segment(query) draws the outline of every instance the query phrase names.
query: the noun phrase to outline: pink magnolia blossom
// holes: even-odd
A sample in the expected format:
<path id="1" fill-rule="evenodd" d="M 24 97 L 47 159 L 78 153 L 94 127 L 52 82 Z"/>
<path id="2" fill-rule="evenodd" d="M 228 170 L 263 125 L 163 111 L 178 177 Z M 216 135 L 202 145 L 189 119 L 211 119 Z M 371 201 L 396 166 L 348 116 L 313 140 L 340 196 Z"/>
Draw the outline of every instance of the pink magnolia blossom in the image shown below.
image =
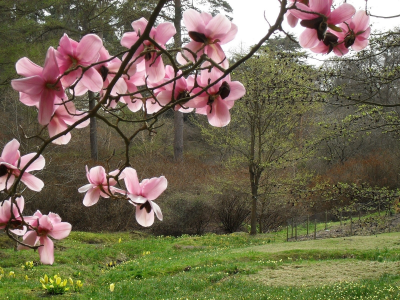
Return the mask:
<path id="1" fill-rule="evenodd" d="M 296 7 L 300 10 L 294 9 L 290 10 L 292 15 L 302 20 L 300 24 L 307 28 L 300 34 L 299 41 L 300 45 L 304 48 L 312 48 L 317 46 L 318 42 L 324 40 L 326 31 L 328 27 L 334 28 L 336 25 L 348 20 L 353 16 L 356 11 L 354 7 L 348 3 L 344 3 L 334 10 L 331 11 L 333 0 L 309 0 L 309 4 L 308 6 L 302 3 L 296 3 Z"/>
<path id="2" fill-rule="evenodd" d="M 116 192 L 123 193 L 125 192 L 113 186 L 118 182 L 113 178 L 107 178 L 107 174 L 102 166 L 97 166 L 90 169 L 90 172 L 86 165 L 86 174 L 87 178 L 90 183 L 79 188 L 78 190 L 81 194 L 87 192 L 82 203 L 86 206 L 91 206 L 97 203 L 100 197 L 109 198 L 111 193 L 112 194 Z M 109 173 L 109 176 L 114 176 L 118 174 L 120 170 L 116 170 Z"/>
<path id="3" fill-rule="evenodd" d="M 63 88 L 61 82 L 58 78 L 60 73 L 55 56 L 55 51 L 51 46 L 47 52 L 44 66 L 43 68 L 35 64 L 27 58 L 25 57 L 19 60 L 16 64 L 16 69 L 18 74 L 27 78 L 25 78 L 12 80 L 11 84 L 14 89 L 24 94 L 25 99 L 29 97 L 29 103 L 36 105 L 39 109 L 38 120 L 41 125 L 47 125 L 50 121 L 55 109 L 55 103 L 60 103 L 63 99 L 67 99 Z"/>
<path id="4" fill-rule="evenodd" d="M 351 20 L 348 26 L 348 30 L 347 33 L 344 26 L 348 25 L 342 25 L 343 32 L 346 32 L 346 36 L 344 38 L 344 43 L 346 48 L 350 47 L 355 51 L 359 51 L 365 48 L 368 44 L 368 40 L 370 33 L 371 29 L 369 25 L 369 17 L 364 10 L 358 10 L 354 16 Z"/>
<path id="5" fill-rule="evenodd" d="M 49 215 L 43 215 L 38 209 L 32 217 L 24 217 L 29 225 L 35 229 L 26 233 L 23 238 L 23 243 L 28 244 L 26 245 L 36 246 L 39 241 L 40 246 L 38 250 L 42 264 L 48 264 L 52 265 L 54 262 L 54 246 L 53 242 L 49 237 L 59 240 L 67 237 L 70 233 L 72 227 L 70 223 L 66 222 L 61 222 L 61 219 L 59 215 L 54 213 L 49 213 Z M 27 246 L 18 245 L 18 250 L 29 249 Z"/>
<path id="6" fill-rule="evenodd" d="M 349 52 L 348 48 L 345 47 L 343 38 L 336 32 L 330 30 L 329 29 L 327 33 L 326 33 L 323 41 L 319 41 L 316 46 L 310 49 L 312 52 L 317 53 L 324 54 L 328 54 L 333 51 L 337 56 L 341 56 Z"/>
<path id="7" fill-rule="evenodd" d="M 14 182 L 16 176 L 17 178 L 20 174 L 20 170 L 25 167 L 28 162 L 37 154 L 35 153 L 31 153 L 20 157 L 19 147 L 21 143 L 14 139 L 6 144 L 2 152 L 0 159 L 0 190 L 9 189 Z M 30 164 L 21 177 L 21 181 L 30 189 L 34 191 L 39 191 L 43 188 L 44 184 L 42 180 L 31 174 L 29 172 L 36 170 L 40 170 L 44 168 L 45 162 L 44 156 L 40 155 L 34 162 Z"/>
<path id="8" fill-rule="evenodd" d="M 292 14 L 292 10 L 288 9 L 285 15 L 285 16 L 289 25 L 293 28 L 297 25 L 298 21 L 298 18 Z M 308 6 L 308 4 L 309 0 L 290 0 L 288 2 L 288 6 L 291 7 L 295 2 L 296 1 L 296 3 L 302 3 Z"/>
<path id="9" fill-rule="evenodd" d="M 136 206 L 136 221 L 142 226 L 146 227 L 151 226 L 154 222 L 154 214 L 156 214 L 157 218 L 162 221 L 163 217 L 160 207 L 152 201 L 160 196 L 162 192 L 164 192 L 167 187 L 167 179 L 163 176 L 157 178 L 145 179 L 139 183 L 136 170 L 132 168 L 126 168 L 123 172 L 125 177 L 124 178 L 125 184 L 128 192 L 127 195 L 130 199 L 130 203 Z"/>
<path id="10" fill-rule="evenodd" d="M 49 136 L 52 137 L 60 133 L 65 130 L 71 125 L 83 118 L 87 114 L 75 109 L 75 105 L 71 102 L 67 102 L 64 104 L 58 105 L 52 118 L 48 126 Z M 71 137 L 71 133 L 70 132 L 56 139 L 52 143 L 61 145 L 66 144 L 70 141 Z M 76 126 L 76 128 L 83 128 L 89 125 L 90 120 L 89 119 Z"/>
<path id="11" fill-rule="evenodd" d="M 11 204 L 11 199 L 7 200 L 0 204 L 0 229 L 4 229 L 9 222 L 10 222 L 11 233 L 12 232 L 18 235 L 23 235 L 26 231 L 26 226 L 24 230 L 21 230 L 22 220 L 20 214 L 24 208 L 24 199 L 22 196 L 15 199 L 15 203 Z M 11 205 L 12 207 L 12 215 L 11 212 Z"/>
<path id="12" fill-rule="evenodd" d="M 226 16 L 219 14 L 214 17 L 210 14 L 205 12 L 200 13 L 192 9 L 188 9 L 183 14 L 183 21 L 187 29 L 192 41 L 182 47 L 190 50 L 197 55 L 197 58 L 203 54 L 205 54 L 215 62 L 219 64 L 224 68 L 228 68 L 229 64 L 224 52 L 221 47 L 221 45 L 228 43 L 234 38 L 238 30 L 237 26 L 230 21 Z M 182 64 L 187 64 L 185 57 L 194 62 L 196 59 L 189 51 L 185 50 L 181 53 L 178 53 L 177 58 L 178 62 Z"/>
<path id="13" fill-rule="evenodd" d="M 186 103 L 186 106 L 196 108 L 196 113 L 207 115 L 210 124 L 217 127 L 222 127 L 228 125 L 230 121 L 230 115 L 229 110 L 234 106 L 234 101 L 239 99 L 245 95 L 245 88 L 239 81 L 230 81 L 230 75 L 227 76 L 208 89 L 208 90 Z M 196 94 L 209 84 L 209 79 L 211 83 L 219 79 L 224 74 L 215 68 L 212 68 L 210 72 L 203 70 L 200 77 L 197 79 L 200 87 L 194 89 L 192 94 Z"/>
<path id="14" fill-rule="evenodd" d="M 138 58 L 143 51 L 149 51 L 144 56 L 146 71 L 149 82 L 157 82 L 163 79 L 165 74 L 164 71 L 164 65 L 161 56 L 151 50 L 160 50 L 149 41 L 146 40 L 137 50 L 135 53 L 134 58 Z M 176 30 L 172 23 L 168 22 L 160 23 L 156 28 L 151 28 L 149 36 L 151 38 L 161 47 L 165 49 L 165 45 L 172 36 L 176 34 Z M 121 40 L 121 45 L 130 49 L 135 44 L 147 26 L 148 22 L 144 17 L 131 23 L 135 32 L 128 32 L 124 34 Z"/>
<path id="15" fill-rule="evenodd" d="M 316 46 L 310 49 L 312 51 L 316 53 L 329 53 L 333 50 L 334 53 L 338 56 L 344 55 L 348 53 L 350 46 L 354 51 L 359 51 L 365 48 L 368 44 L 368 38 L 370 34 L 369 20 L 369 16 L 362 10 L 356 12 L 352 19 L 345 23 L 342 23 L 337 26 L 343 31 L 340 32 L 329 29 L 325 36 L 324 40 L 319 42 Z"/>
<path id="16" fill-rule="evenodd" d="M 145 78 L 144 64 L 131 64 L 126 72 L 118 79 L 116 83 L 111 90 L 110 95 L 116 97 L 119 95 L 124 95 L 119 98 L 118 101 L 126 104 L 129 109 L 133 112 L 139 111 L 142 107 L 141 95 L 138 91 L 137 86 L 140 85 L 144 85 L 145 83 L 144 76 Z M 107 71 L 107 75 L 105 78 L 103 89 L 107 88 L 109 84 L 114 78 L 118 71 L 121 65 L 121 60 L 115 58 L 105 67 Z M 112 108 L 116 107 L 116 101 L 112 100 L 110 104 Z M 132 94 L 130 96 L 125 94 Z"/>
<path id="17" fill-rule="evenodd" d="M 102 40 L 97 35 L 91 34 L 86 35 L 78 42 L 75 41 L 69 38 L 67 34 L 65 34 L 60 40 L 56 53 L 56 57 L 61 74 L 78 66 L 87 67 L 98 61 L 100 49 L 103 47 Z M 82 74 L 82 69 L 78 68 L 77 70 L 71 71 L 66 75 L 62 76 L 61 80 L 64 86 L 67 87 L 71 86 L 76 80 L 82 76 L 75 89 L 75 95 L 82 95 L 88 91 L 99 92 L 103 85 L 102 75 L 94 68 L 89 68 Z"/>
<path id="18" fill-rule="evenodd" d="M 154 90 L 154 94 L 156 97 L 157 101 L 150 99 L 146 101 L 146 108 L 148 115 L 158 111 L 163 107 L 168 104 L 173 100 L 177 100 L 188 97 L 190 92 L 193 88 L 194 84 L 194 77 L 190 75 L 187 79 L 182 76 L 174 81 L 164 85 L 159 88 Z M 175 75 L 174 69 L 168 64 L 165 68 L 165 75 L 164 80 L 156 84 L 153 84 L 154 87 L 162 84 L 165 82 L 167 82 L 176 77 Z M 183 104 L 177 104 L 174 109 L 184 113 L 188 113 L 194 110 L 192 108 L 185 107 Z M 176 75 L 179 76 L 183 73 L 180 70 Z"/>

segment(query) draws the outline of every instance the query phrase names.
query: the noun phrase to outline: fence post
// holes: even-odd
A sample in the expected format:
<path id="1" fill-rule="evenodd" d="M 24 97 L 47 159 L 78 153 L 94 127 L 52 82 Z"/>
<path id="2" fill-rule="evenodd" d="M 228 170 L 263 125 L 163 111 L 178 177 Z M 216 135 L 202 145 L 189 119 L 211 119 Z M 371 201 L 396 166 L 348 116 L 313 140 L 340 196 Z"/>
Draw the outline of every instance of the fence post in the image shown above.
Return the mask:
<path id="1" fill-rule="evenodd" d="M 293 233 L 294 227 L 293 229 L 294 225 L 294 218 L 292 218 L 291 231 L 291 238 L 293 238 Z"/>
<path id="2" fill-rule="evenodd" d="M 340 226 L 342 226 L 342 209 L 340 209 Z"/>
<path id="3" fill-rule="evenodd" d="M 317 222 L 315 218 L 314 225 L 314 240 L 316 240 L 316 236 L 317 226 Z"/>
<path id="4" fill-rule="evenodd" d="M 327 210 L 326 209 L 325 220 L 325 230 L 327 230 L 327 220 L 328 216 L 327 218 L 328 214 Z"/>
<path id="5" fill-rule="evenodd" d="M 350 212 L 350 235 L 351 237 L 353 233 L 352 232 L 352 216 Z"/>
<path id="6" fill-rule="evenodd" d="M 295 239 L 297 242 L 297 221 L 295 224 Z"/>
<path id="7" fill-rule="evenodd" d="M 379 195 L 378 208 L 378 216 L 382 215 L 381 214 L 381 204 L 380 206 L 381 202 L 381 198 Z"/>
<path id="8" fill-rule="evenodd" d="M 309 216 L 307 216 L 307 239 L 309 236 Z"/>
<path id="9" fill-rule="evenodd" d="M 287 225 L 287 243 L 289 240 L 289 225 Z"/>

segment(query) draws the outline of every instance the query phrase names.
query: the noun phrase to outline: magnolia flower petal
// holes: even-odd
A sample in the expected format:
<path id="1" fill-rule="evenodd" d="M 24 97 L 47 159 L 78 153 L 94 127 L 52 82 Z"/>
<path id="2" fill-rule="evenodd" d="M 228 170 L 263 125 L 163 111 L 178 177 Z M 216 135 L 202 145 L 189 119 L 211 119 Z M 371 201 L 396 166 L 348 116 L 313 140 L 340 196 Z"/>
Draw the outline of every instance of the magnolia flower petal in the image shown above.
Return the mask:
<path id="1" fill-rule="evenodd" d="M 34 95 L 30 95 L 25 93 L 20 92 L 19 94 L 20 100 L 24 105 L 31 106 L 38 106 L 39 104 L 39 97 Z"/>
<path id="2" fill-rule="evenodd" d="M 161 221 L 163 220 L 163 216 L 161 210 L 161 208 L 154 202 L 150 201 L 150 204 L 154 212 L 159 220 Z"/>
<path id="3" fill-rule="evenodd" d="M 360 10 L 356 12 L 352 20 L 352 24 L 353 22 L 355 26 L 354 29 L 355 33 L 358 33 L 359 31 L 363 31 L 367 29 L 369 25 L 369 17 L 364 10 Z"/>
<path id="4" fill-rule="evenodd" d="M 223 127 L 229 124 L 231 118 L 230 117 L 229 109 L 224 101 L 219 97 L 214 101 L 212 105 L 212 109 L 208 109 L 207 111 L 207 115 L 209 123 L 213 126 L 218 127 Z"/>
<path id="5" fill-rule="evenodd" d="M 50 212 L 48 215 L 48 216 L 53 224 L 53 225 L 59 223 L 61 223 L 61 218 L 58 214 Z"/>
<path id="6" fill-rule="evenodd" d="M 132 99 L 128 96 L 124 96 L 123 98 L 125 103 L 126 103 L 130 111 L 131 110 L 132 112 L 136 112 L 138 111 L 142 108 L 143 104 L 143 102 L 139 99 Z"/>
<path id="7" fill-rule="evenodd" d="M 164 77 L 165 75 L 165 71 L 163 62 L 161 56 L 156 56 L 156 54 L 152 54 L 150 60 L 145 60 L 146 67 L 146 71 L 148 76 L 148 80 L 151 82 L 157 82 L 161 81 Z"/>
<path id="8" fill-rule="evenodd" d="M 24 225 L 22 229 L 14 229 L 9 231 L 16 235 L 20 236 L 24 236 L 22 235 L 26 234 L 27 230 L 27 227 L 25 226 Z"/>
<path id="9" fill-rule="evenodd" d="M 24 198 L 22 196 L 21 197 L 17 197 L 15 201 L 17 202 L 13 205 L 13 214 L 15 218 L 21 217 L 19 212 L 21 212 L 22 213 L 24 209 L 24 203 L 25 205 Z"/>
<path id="10" fill-rule="evenodd" d="M 40 95 L 44 89 L 45 85 L 45 83 L 42 77 L 35 75 L 37 76 L 27 77 L 28 78 L 15 79 L 11 81 L 12 88 L 17 91 L 25 93 L 31 95 Z"/>
<path id="11" fill-rule="evenodd" d="M 354 43 L 351 47 L 354 51 L 360 51 L 364 49 L 368 45 L 369 41 L 368 39 L 363 40 L 359 39 L 356 38 L 355 42 Z"/>
<path id="12" fill-rule="evenodd" d="M 5 200 L 0 206 L 0 223 L 6 223 L 10 220 L 11 216 L 11 201 L 9 200 Z M 2 226 L 3 229 L 6 226 Z"/>
<path id="13" fill-rule="evenodd" d="M 311 10 L 325 15 L 326 16 L 330 13 L 331 7 L 330 1 L 324 0 L 311 0 L 309 4 Z M 295 5 L 299 8 L 300 8 L 298 4 Z"/>
<path id="14" fill-rule="evenodd" d="M 139 38 L 136 32 L 128 32 L 124 33 L 121 39 L 121 45 L 127 48 L 129 48 L 136 43 L 136 42 Z"/>
<path id="15" fill-rule="evenodd" d="M 48 215 L 42 215 L 39 220 L 38 222 L 40 227 L 40 229 L 45 230 L 47 232 L 49 232 L 53 230 L 53 224 L 51 220 Z"/>
<path id="16" fill-rule="evenodd" d="M 312 13 L 313 11 L 311 8 L 306 5 L 305 5 L 302 3 L 297 2 L 296 5 L 296 7 L 300 10 L 292 9 L 288 11 L 295 17 L 302 20 L 310 20 L 315 19 L 319 17 L 318 14 Z M 320 11 L 316 11 L 314 12 L 318 12 Z M 306 12 L 310 12 L 310 13 L 306 13 Z M 324 1 L 326 0 L 321 0 Z"/>
<path id="17" fill-rule="evenodd" d="M 148 214 L 145 208 L 140 209 L 141 205 L 137 205 L 136 208 L 136 219 L 139 224 L 144 227 L 148 227 L 152 225 L 154 222 L 154 213 L 152 209 Z"/>
<path id="18" fill-rule="evenodd" d="M 101 185 L 107 182 L 106 179 L 106 173 L 104 167 L 100 166 L 96 166 L 96 167 L 91 168 L 89 172 L 90 179 L 89 181 L 93 184 L 97 185 Z"/>
<path id="19" fill-rule="evenodd" d="M 45 159 L 41 154 L 35 161 L 31 163 L 29 167 L 27 168 L 25 172 L 28 172 L 36 170 L 41 170 L 44 168 L 45 164 Z M 21 157 L 20 165 L 20 169 L 24 168 L 29 161 L 37 154 L 35 153 L 31 153 Z"/>
<path id="20" fill-rule="evenodd" d="M 59 42 L 59 46 L 57 49 L 56 56 L 57 59 L 59 56 L 57 53 L 58 52 L 64 54 L 62 55 L 73 56 L 74 51 L 73 46 L 71 42 L 71 40 L 66 33 L 64 33 Z M 60 63 L 59 60 L 57 60 L 59 64 L 60 67 Z"/>
<path id="21" fill-rule="evenodd" d="M 216 16 L 212 18 L 206 26 L 205 28 L 205 32 L 204 33 L 206 37 L 210 37 L 215 39 L 219 39 L 225 36 L 229 31 L 231 27 L 231 23 L 227 17 L 222 14 L 217 14 Z"/>
<path id="22" fill-rule="evenodd" d="M 157 43 L 161 45 L 165 45 L 168 41 L 171 38 L 176 34 L 176 30 L 173 24 L 169 22 L 165 22 L 160 24 L 159 24 L 156 29 L 156 33 L 154 37 L 154 39 Z"/>
<path id="23" fill-rule="evenodd" d="M 123 173 L 125 177 L 124 180 L 126 187 L 129 193 L 133 195 L 140 195 L 141 190 L 137 174 L 136 170 L 132 168 L 128 167 L 123 170 Z"/>
<path id="24" fill-rule="evenodd" d="M 55 110 L 55 104 L 54 106 L 55 100 L 55 95 L 53 91 L 48 89 L 44 89 L 41 95 L 40 101 L 39 104 L 39 109 L 38 120 L 41 125 L 47 125 L 50 121 L 53 114 Z"/>
<path id="25" fill-rule="evenodd" d="M 85 94 L 88 90 L 88 89 L 84 83 L 83 83 L 81 79 L 76 85 L 74 89 L 74 94 L 77 96 L 81 96 Z"/>
<path id="26" fill-rule="evenodd" d="M 89 68 L 83 75 L 81 79 L 82 84 L 89 90 L 94 92 L 98 92 L 102 89 L 103 85 L 103 80 L 101 75 L 93 68 Z"/>
<path id="27" fill-rule="evenodd" d="M 18 149 L 19 149 L 20 145 L 20 143 L 15 139 L 13 139 L 4 146 L 1 156 L 2 161 L 3 161 L 10 164 L 14 164 L 19 158 L 20 157 Z"/>
<path id="28" fill-rule="evenodd" d="M 37 242 L 38 238 L 36 231 L 30 231 L 26 233 L 23 238 L 23 243 L 24 243 L 31 246 L 35 246 L 36 242 Z M 17 248 L 18 250 L 31 249 L 28 247 L 24 246 L 20 244 L 18 244 Z"/>
<path id="29" fill-rule="evenodd" d="M 138 36 L 142 36 L 141 35 L 144 31 L 148 23 L 148 21 L 144 18 L 143 17 L 138 20 L 132 22 L 131 25 L 134 30 Z"/>
<path id="30" fill-rule="evenodd" d="M 85 196 L 83 200 L 83 204 L 88 207 L 89 206 L 91 206 L 95 204 L 99 201 L 100 196 L 100 192 L 99 188 L 93 188 L 89 190 L 88 191 Z"/>
<path id="31" fill-rule="evenodd" d="M 321 40 L 316 46 L 310 49 L 312 52 L 316 53 L 327 54 L 329 51 L 329 46 L 326 46 Z"/>
<path id="32" fill-rule="evenodd" d="M 328 19 L 328 23 L 331 24 L 339 24 L 348 20 L 355 14 L 356 10 L 352 5 L 347 3 L 343 3 L 343 4 L 333 11 L 331 13 Z"/>
<path id="33" fill-rule="evenodd" d="M 37 192 L 41 191 L 44 186 L 44 182 L 35 176 L 29 173 L 25 172 L 22 176 L 21 181 L 30 189 Z"/>
<path id="34" fill-rule="evenodd" d="M 195 61 L 195 58 L 192 53 L 192 52 L 197 55 L 195 56 L 197 57 L 204 53 L 204 49 L 200 50 L 202 48 L 203 44 L 198 42 L 192 41 L 182 47 L 183 51 L 182 49 L 183 56 L 181 53 L 178 53 L 176 58 L 177 58 L 178 63 L 184 65 L 188 63 L 187 59 L 191 61 Z M 183 48 L 186 48 L 190 50 L 191 52 L 188 51 Z"/>
<path id="35" fill-rule="evenodd" d="M 79 194 L 80 193 L 84 193 L 88 191 L 90 189 L 94 187 L 93 184 L 87 184 L 83 186 L 78 189 Z"/>
<path id="36" fill-rule="evenodd" d="M 316 46 L 319 42 L 317 34 L 317 32 L 315 29 L 311 29 L 307 28 L 300 34 L 299 39 L 299 41 L 300 45 L 304 48 L 312 48 Z"/>
<path id="37" fill-rule="evenodd" d="M 192 31 L 202 33 L 204 33 L 205 28 L 205 24 L 204 21 L 199 12 L 198 12 L 193 9 L 189 9 L 184 11 L 183 16 L 183 21 L 188 32 Z"/>
<path id="38" fill-rule="evenodd" d="M 86 62 L 85 66 L 89 65 L 97 60 L 99 53 L 100 50 L 103 46 L 102 40 L 97 35 L 93 34 L 86 34 L 80 41 L 76 49 L 76 52 L 78 60 L 82 63 L 82 61 Z"/>
<path id="39" fill-rule="evenodd" d="M 158 198 L 161 193 L 164 192 L 167 187 L 167 179 L 163 176 L 156 178 L 152 178 L 147 181 L 143 185 L 144 181 L 141 183 L 141 187 L 142 193 L 141 193 L 146 199 L 151 200 Z"/>
<path id="40" fill-rule="evenodd" d="M 40 256 L 40 260 L 43 264 L 47 264 L 52 265 L 54 262 L 54 245 L 52 241 L 49 237 L 45 236 L 39 238 L 40 242 L 40 243 L 42 246 L 38 248 L 39 256 Z"/>
<path id="41" fill-rule="evenodd" d="M 172 98 L 172 91 L 170 91 L 164 90 L 166 91 L 162 91 L 157 95 L 157 99 L 160 104 L 164 106 L 171 102 Z"/>
<path id="42" fill-rule="evenodd" d="M 224 99 L 226 101 L 237 100 L 244 96 L 246 92 L 246 90 L 244 86 L 238 81 L 231 81 L 233 82 L 229 82 L 230 92 L 228 96 Z"/>
<path id="43" fill-rule="evenodd" d="M 230 29 L 224 36 L 220 37 L 219 38 L 221 46 L 223 44 L 225 44 L 233 40 L 235 37 L 238 31 L 238 27 L 235 24 L 231 23 L 231 27 Z"/>
<path id="44" fill-rule="evenodd" d="M 46 82 L 50 83 L 54 83 L 57 81 L 57 77 L 60 75 L 58 66 L 55 55 L 55 51 L 53 47 L 49 47 L 48 51 L 47 52 L 44 66 L 42 75 Z"/>
<path id="45" fill-rule="evenodd" d="M 217 43 L 215 44 L 208 45 L 205 47 L 205 51 L 208 56 L 215 62 L 219 64 L 224 68 L 228 68 L 229 67 L 229 63 L 223 50 L 219 43 Z"/>
<path id="46" fill-rule="evenodd" d="M 206 106 L 208 102 L 209 96 L 206 94 L 201 94 L 201 95 L 194 98 L 188 101 L 185 105 L 186 106 L 192 108 L 201 108 Z M 196 92 L 196 88 L 193 92 L 195 94 Z"/>
<path id="47" fill-rule="evenodd" d="M 16 64 L 16 68 L 17 74 L 18 74 L 25 77 L 37 76 L 41 76 L 43 69 L 43 68 L 37 65 L 30 60 L 26 57 L 22 57 L 24 58 L 19 59 Z"/>
<path id="48" fill-rule="evenodd" d="M 148 114 L 152 114 L 158 111 L 163 108 L 153 99 L 147 99 L 145 105 L 147 113 Z"/>
<path id="49" fill-rule="evenodd" d="M 291 12 L 291 10 L 289 10 L 285 15 L 287 21 L 290 27 L 291 26 L 292 28 L 296 27 L 296 26 L 298 22 L 298 18 L 294 16 Z"/>
<path id="50" fill-rule="evenodd" d="M 70 223 L 66 222 L 60 222 L 62 223 L 53 224 L 53 229 L 50 233 L 49 231 L 49 235 L 55 239 L 59 239 L 58 240 L 62 239 L 66 237 L 70 234 L 72 227 L 72 226 Z"/>

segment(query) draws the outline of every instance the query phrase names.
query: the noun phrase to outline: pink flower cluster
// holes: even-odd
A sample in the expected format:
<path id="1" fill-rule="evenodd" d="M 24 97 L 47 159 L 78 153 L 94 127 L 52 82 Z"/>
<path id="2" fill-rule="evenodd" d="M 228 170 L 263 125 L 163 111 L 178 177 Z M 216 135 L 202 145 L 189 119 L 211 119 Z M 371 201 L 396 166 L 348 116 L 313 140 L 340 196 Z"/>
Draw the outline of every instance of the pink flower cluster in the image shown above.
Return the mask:
<path id="1" fill-rule="evenodd" d="M 290 26 L 295 27 L 300 18 L 300 25 L 306 28 L 301 34 L 299 38 L 300 45 L 304 48 L 307 48 L 316 53 L 329 53 L 333 51 L 336 55 L 341 56 L 349 52 L 350 47 L 355 51 L 359 51 L 365 48 L 368 44 L 368 40 L 371 29 L 369 25 L 369 17 L 364 10 L 357 11 L 351 4 L 345 3 L 332 10 L 333 0 L 319 1 L 321 0 L 290 0 L 290 8 L 286 15 L 287 20 Z"/>
<path id="2" fill-rule="evenodd" d="M 23 243 L 34 247 L 39 241 L 39 253 L 42 263 L 51 265 L 54 261 L 54 247 L 52 242 L 48 235 L 56 239 L 61 239 L 69 235 L 71 228 L 71 224 L 65 222 L 61 222 L 61 218 L 57 214 L 51 213 L 47 216 L 43 215 L 38 211 L 32 216 L 21 216 L 25 205 L 24 198 L 17 196 L 13 202 L 11 198 L 0 203 L 0 229 L 7 229 L 17 235 L 23 236 Z M 28 172 L 44 169 L 45 160 L 41 154 L 34 160 L 36 153 L 31 153 L 21 157 L 18 149 L 20 145 L 18 141 L 14 139 L 6 144 L 2 152 L 0 159 L 0 191 L 4 190 L 9 191 L 13 184 L 16 177 L 21 177 L 21 181 L 30 189 L 37 192 L 41 190 L 44 185 L 43 181 Z M 28 249 L 28 247 L 19 245 L 19 249 Z M 27 166 L 25 172 L 21 174 L 21 170 Z"/>
<path id="3" fill-rule="evenodd" d="M 155 99 L 151 98 L 146 101 L 143 107 L 148 114 L 155 113 L 170 103 L 181 100 L 174 108 L 186 113 L 195 110 L 197 113 L 207 115 L 210 124 L 219 127 L 226 126 L 230 121 L 229 109 L 233 107 L 234 101 L 240 99 L 245 93 L 245 88 L 238 82 L 231 82 L 229 77 L 216 68 L 210 68 L 201 72 L 200 76 L 193 76 L 183 77 L 181 72 L 168 65 L 164 67 L 159 49 L 165 49 L 165 43 L 177 32 L 171 23 L 160 23 L 156 28 L 151 29 L 150 36 L 156 44 L 146 41 L 137 49 L 133 58 L 133 64 L 145 64 L 146 80 L 150 87 L 159 87 L 154 90 Z M 190 64 L 198 61 L 203 54 L 223 68 L 229 67 L 229 63 L 220 45 L 227 43 L 233 39 L 237 32 L 237 27 L 223 15 L 219 14 L 214 17 L 210 14 L 189 9 L 183 13 L 183 21 L 187 28 L 191 42 L 183 46 L 183 51 L 177 55 L 177 61 L 183 65 Z M 137 42 L 147 25 L 147 20 L 142 19 L 132 22 L 133 32 L 124 33 L 121 43 L 124 47 L 130 48 Z M 224 91 L 221 97 L 219 91 L 222 84 Z M 226 75 L 223 81 L 219 80 Z M 211 83 L 212 87 L 206 88 Z M 135 105 L 135 110 L 139 108 Z"/>
<path id="4" fill-rule="evenodd" d="M 32 247 L 38 246 L 38 250 L 41 262 L 44 264 L 53 264 L 54 260 L 54 246 L 53 242 L 49 237 L 59 240 L 67 237 L 70 233 L 72 227 L 70 223 L 62 222 L 58 214 L 50 213 L 47 215 L 43 215 L 39 210 L 32 216 L 21 216 L 25 204 L 23 197 L 17 197 L 14 202 L 10 199 L 4 201 L 2 206 L 0 206 L 0 229 L 8 228 L 12 233 L 23 237 L 22 242 L 26 245 L 19 244 L 17 249 L 31 249 L 25 245 Z"/>
<path id="5" fill-rule="evenodd" d="M 160 207 L 156 203 L 152 202 L 161 195 L 167 189 L 167 179 L 163 176 L 157 178 L 145 179 L 139 183 L 138 177 L 135 169 L 129 167 L 124 169 L 118 179 L 124 179 L 126 191 L 115 187 L 117 180 L 115 180 L 115 176 L 119 173 L 118 169 L 107 174 L 104 168 L 100 166 L 89 169 L 86 166 L 87 178 L 90 183 L 78 189 L 80 193 L 86 193 L 83 202 L 84 206 L 91 206 L 97 203 L 100 197 L 108 198 L 116 193 L 118 193 L 124 196 L 128 202 L 136 207 L 136 219 L 139 224 L 145 227 L 151 226 L 154 222 L 154 214 L 156 214 L 157 218 L 162 221 L 162 215 Z"/>

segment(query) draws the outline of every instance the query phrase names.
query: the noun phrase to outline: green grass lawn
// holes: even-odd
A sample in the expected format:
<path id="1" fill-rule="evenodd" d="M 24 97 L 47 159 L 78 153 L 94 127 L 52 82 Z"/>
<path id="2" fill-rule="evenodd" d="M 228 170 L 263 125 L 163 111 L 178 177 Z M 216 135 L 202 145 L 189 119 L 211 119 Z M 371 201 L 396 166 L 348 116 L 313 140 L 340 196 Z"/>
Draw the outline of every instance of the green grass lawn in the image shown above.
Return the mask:
<path id="1" fill-rule="evenodd" d="M 137 233 L 95 233 L 74 232 L 66 239 L 55 243 L 55 262 L 53 266 L 40 265 L 38 254 L 31 251 L 15 251 L 4 235 L 0 235 L 0 274 L 0 299 L 37 299 L 50 297 L 72 299 L 322 299 L 400 299 L 400 232 L 366 237 L 360 236 L 300 242 L 285 242 L 286 231 L 276 234 L 265 234 L 252 237 L 243 233 L 227 235 L 182 236 L 178 238 L 170 237 L 145 237 Z M 39 281 L 46 274 L 52 277 L 56 274 L 63 279 L 81 280 L 83 286 L 80 291 L 75 291 L 68 281 L 69 290 L 63 295 L 50 296 Z M 20 267 L 28 261 L 34 261 L 33 269 Z M 115 285 L 114 291 L 110 292 L 110 283 Z"/>

